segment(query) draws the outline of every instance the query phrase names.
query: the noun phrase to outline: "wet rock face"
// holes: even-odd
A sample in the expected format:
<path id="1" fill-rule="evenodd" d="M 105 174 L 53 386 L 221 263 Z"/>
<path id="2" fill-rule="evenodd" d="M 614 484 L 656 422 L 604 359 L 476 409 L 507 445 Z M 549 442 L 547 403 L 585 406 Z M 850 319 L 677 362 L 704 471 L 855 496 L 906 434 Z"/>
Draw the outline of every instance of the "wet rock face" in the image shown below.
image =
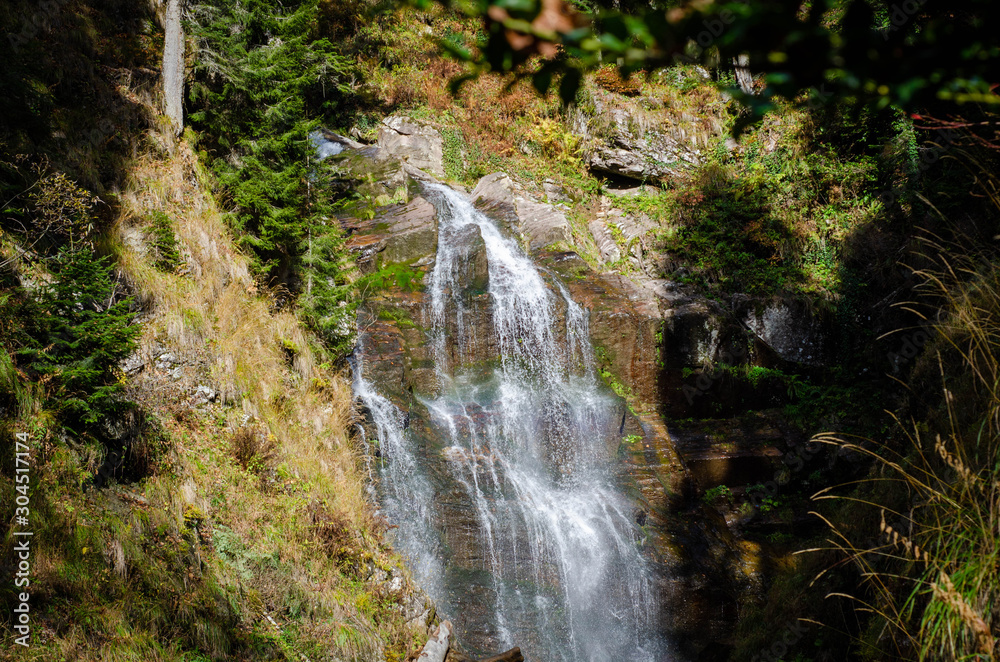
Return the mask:
<path id="1" fill-rule="evenodd" d="M 561 276 L 573 299 L 589 312 L 589 330 L 599 363 L 646 406 L 653 407 L 657 399 L 658 360 L 657 335 L 660 323 L 660 316 L 654 296 L 622 276 L 615 274 L 600 274 L 593 272 L 581 258 L 573 253 L 543 253 L 539 255 L 540 262 Z"/>
<path id="2" fill-rule="evenodd" d="M 461 229 L 457 238 L 457 242 L 463 255 L 462 265 L 463 269 L 462 279 L 465 284 L 466 293 L 471 296 L 484 293 L 488 290 L 489 282 L 489 267 L 485 243 L 479 228 L 473 225 L 468 225 Z"/>
<path id="3" fill-rule="evenodd" d="M 425 198 L 417 196 L 407 204 L 391 207 L 381 215 L 372 220 L 350 219 L 342 220 L 342 226 L 349 235 L 347 246 L 354 254 L 359 267 L 366 272 L 373 271 L 390 263 L 411 263 L 434 256 L 436 250 L 438 226 L 435 208 Z"/>
<path id="4" fill-rule="evenodd" d="M 363 375 L 382 394 L 374 398 L 366 385 L 358 388 L 382 430 L 390 426 L 380 402 L 395 404 L 394 430 L 405 429 L 405 433 L 379 439 L 383 457 L 396 459 L 380 472 L 380 486 L 401 529 L 420 505 L 432 539 L 427 554 L 413 554 L 412 559 L 439 559 L 443 565 L 441 596 L 455 596 L 448 613 L 461 613 L 458 634 L 482 647 L 495 648 L 507 627 L 530 633 L 522 643 L 558 655 L 538 654 L 547 659 L 600 659 L 564 653 L 553 641 L 594 650 L 632 648 L 631 637 L 611 640 L 626 626 L 659 647 L 660 635 L 641 615 L 621 626 L 596 617 L 607 600 L 630 607 L 637 602 L 658 609 L 649 589 L 642 550 L 625 544 L 632 505 L 594 477 L 618 481 L 618 472 L 607 467 L 626 434 L 642 435 L 642 427 L 625 405 L 582 368 L 590 363 L 582 312 L 550 272 L 541 273 L 466 202 L 449 192 L 440 211 L 440 244 L 433 271 L 423 281 L 428 291 L 411 294 L 390 289 L 365 303 L 362 310 Z M 566 627 L 555 616 L 563 606 L 592 621 L 594 628 L 608 628 L 612 638 L 582 645 L 567 633 L 537 626 L 550 616 L 558 629 Z M 581 563 L 612 590 L 601 590 L 601 602 L 580 599 L 579 592 L 593 590 L 594 583 L 579 583 Z M 595 484 L 601 498 L 588 500 L 572 490 L 577 471 L 582 484 Z M 567 546 L 547 533 L 552 526 L 569 532 L 576 544 Z M 402 544 L 421 545 L 424 539 L 415 528 Z M 416 486 L 398 498 L 392 487 L 412 484 Z M 612 316 L 618 308 L 609 300 L 601 309 Z M 634 349 L 625 343 L 613 353 L 624 355 Z M 577 535 L 576 520 L 592 523 Z M 547 517 L 562 512 L 593 515 Z M 433 384 L 434 367 L 443 386 Z M 588 358 L 575 358 L 586 345 Z M 651 331 L 642 336 L 653 347 Z M 619 555 L 628 562 L 612 562 Z"/>
<path id="5" fill-rule="evenodd" d="M 437 247 L 437 221 L 435 209 L 428 201 L 421 197 L 416 197 L 403 207 L 388 213 L 381 217 L 379 227 L 385 225 L 386 241 L 383 260 L 390 263 L 400 263 L 411 262 L 429 256 L 433 256 Z"/>
<path id="6" fill-rule="evenodd" d="M 775 298 L 765 301 L 756 301 L 741 294 L 733 298 L 733 313 L 755 334 L 757 338 L 771 349 L 784 361 L 812 366 L 820 365 L 825 361 L 829 323 L 825 316 L 810 309 L 805 301 L 787 298 Z"/>
<path id="7" fill-rule="evenodd" d="M 505 173 L 493 173 L 482 178 L 477 184 L 470 196 L 478 208 L 496 221 L 513 234 L 523 237 L 529 250 L 534 251 L 560 241 L 570 242 L 572 236 L 568 221 L 564 213 L 554 206 L 532 200 L 525 195 Z"/>
<path id="8" fill-rule="evenodd" d="M 384 119 L 379 129 L 377 144 L 380 149 L 378 158 L 393 159 L 407 162 L 411 165 L 439 177 L 444 176 L 443 155 L 443 139 L 438 130 L 429 124 L 398 115 L 394 115 Z"/>
<path id="9" fill-rule="evenodd" d="M 724 430 L 727 441 L 720 442 L 717 430 L 666 429 L 670 420 L 707 415 L 718 402 L 740 402 L 753 410 L 775 405 L 763 395 L 755 401 L 726 378 L 701 374 L 707 364 L 780 366 L 787 362 L 810 365 L 823 360 L 827 345 L 825 319 L 793 301 L 778 299 L 761 301 L 739 296 L 718 303 L 676 283 L 644 277 L 641 250 L 636 262 L 639 284 L 620 275 L 596 273 L 574 253 L 546 253 L 539 249 L 572 236 L 560 209 L 528 198 L 503 172 L 483 177 L 471 196 L 477 207 L 499 222 L 505 232 L 518 237 L 536 253 L 536 262 L 559 276 L 574 301 L 588 311 L 589 333 L 606 380 L 631 392 L 635 414 L 622 404 L 613 429 L 601 431 L 609 452 L 618 456 L 621 475 L 630 486 L 636 524 L 648 533 L 648 548 L 662 570 L 662 592 L 675 594 L 684 614 L 664 615 L 664 629 L 676 632 L 679 640 L 704 642 L 725 634 L 728 626 L 718 614 L 720 578 L 730 573 L 737 542 L 727 535 L 726 523 L 709 520 L 694 495 L 715 481 L 758 481 L 770 475 L 783 432 L 768 424 L 745 430 Z M 424 402 L 441 394 L 436 362 L 448 362 L 448 371 L 474 381 L 491 373 L 497 354 L 485 245 L 481 229 L 472 225 L 458 229 L 453 243 L 462 254 L 457 287 L 461 287 L 462 315 L 445 314 L 446 352 L 435 353 L 427 293 L 391 290 L 366 303 L 358 323 L 365 328 L 366 348 L 368 377 L 400 410 L 423 458 L 433 457 L 437 467 L 433 480 L 440 489 L 439 511 L 446 520 L 442 541 L 470 599 L 456 627 L 461 638 L 484 636 L 473 628 L 490 620 L 485 611 L 493 580 L 483 570 L 484 549 L 458 476 L 449 470 L 448 449 L 433 440 L 442 436 Z M 344 223 L 362 269 L 373 270 L 390 263 L 407 263 L 428 274 L 436 258 L 439 228 L 434 206 L 421 196 L 392 208 L 370 221 L 349 220 Z M 608 213 L 595 220 L 606 230 L 612 226 L 629 238 L 627 221 Z M 608 237 L 606 259 L 632 259 Z M 489 448 L 468 461 L 485 467 L 490 461 Z M 403 169 L 410 180 L 427 177 L 406 165 Z M 565 320 L 565 304 L 559 303 L 554 317 Z M 545 421 L 561 425 L 557 411 Z M 485 415 L 470 408 L 470 421 Z M 695 387 L 694 400 L 684 389 Z M 547 288 L 557 287 L 546 275 Z"/>
<path id="10" fill-rule="evenodd" d="M 509 176 L 502 172 L 498 172 L 487 175 L 480 179 L 470 196 L 477 208 L 484 212 L 498 223 L 504 230 L 516 232 L 519 220 L 515 203 L 514 183 Z"/>

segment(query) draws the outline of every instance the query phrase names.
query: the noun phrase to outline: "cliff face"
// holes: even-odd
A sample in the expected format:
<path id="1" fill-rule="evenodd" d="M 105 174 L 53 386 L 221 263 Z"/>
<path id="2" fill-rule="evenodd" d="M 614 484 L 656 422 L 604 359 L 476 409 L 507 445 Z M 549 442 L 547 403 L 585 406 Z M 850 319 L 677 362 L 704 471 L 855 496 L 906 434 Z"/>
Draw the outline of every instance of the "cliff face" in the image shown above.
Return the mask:
<path id="1" fill-rule="evenodd" d="M 484 176 L 468 193 L 468 200 L 529 253 L 554 292 L 561 287 L 585 312 L 596 370 L 618 401 L 615 426 L 593 442 L 609 449 L 622 484 L 632 500 L 633 521 L 641 527 L 646 557 L 655 567 L 656 591 L 665 600 L 658 627 L 692 655 L 731 636 L 736 603 L 760 587 L 761 549 L 736 537 L 725 519 L 698 498 L 706 490 L 722 483 L 736 489 L 771 479 L 787 449 L 802 441 L 777 415 L 765 414 L 754 421 L 717 417 L 694 424 L 675 421 L 703 416 L 706 400 L 723 399 L 734 414 L 751 407 L 772 406 L 785 398 L 780 386 L 758 387 L 717 376 L 698 381 L 704 367 L 722 361 L 736 366 L 822 358 L 816 348 L 825 327 L 807 312 L 781 300 L 738 298 L 722 303 L 699 296 L 693 288 L 667 279 L 597 270 L 568 248 L 572 235 L 563 207 L 539 200 L 503 172 Z M 435 329 L 430 283 L 439 255 L 440 213 L 422 190 L 434 177 L 412 166 L 411 145 L 392 138 L 367 148 L 333 136 L 382 168 L 398 160 L 407 179 L 414 198 L 383 210 L 371 220 L 341 219 L 362 272 L 375 273 L 404 268 L 415 274 L 405 287 L 391 286 L 367 297 L 358 316 L 365 378 L 401 412 L 404 427 L 441 496 L 436 505 L 449 567 L 466 568 L 468 585 L 458 589 L 480 597 L 466 602 L 455 628 L 461 640 L 490 630 L 490 579 L 476 576 L 490 552 L 484 548 L 475 504 L 467 501 L 460 483 L 450 483 L 451 446 L 439 439 L 441 431 L 426 403 L 442 396 L 441 360 L 485 380 L 504 355 L 497 338 L 486 244 L 476 225 L 449 237 L 449 250 L 457 255 L 456 282 L 462 284 L 461 314 Z M 569 311 L 556 296 L 553 332 L 564 339 Z M 470 429 L 483 424 L 491 414 L 469 412 Z M 346 154 L 342 168 L 373 168 Z M 426 125 L 410 134 L 429 136 L 434 128 Z M 379 434 L 369 417 L 367 439 Z M 382 184 L 387 190 L 397 185 L 393 174 Z M 383 463 L 387 450 L 372 450 Z M 444 339 L 443 354 L 435 339 Z"/>

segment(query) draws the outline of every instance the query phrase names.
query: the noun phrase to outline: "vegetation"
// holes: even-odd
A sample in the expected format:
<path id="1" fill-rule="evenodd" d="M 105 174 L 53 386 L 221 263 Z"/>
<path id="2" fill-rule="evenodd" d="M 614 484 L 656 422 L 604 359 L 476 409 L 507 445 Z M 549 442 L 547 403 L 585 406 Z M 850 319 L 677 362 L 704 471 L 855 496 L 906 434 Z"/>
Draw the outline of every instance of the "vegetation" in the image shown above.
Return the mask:
<path id="1" fill-rule="evenodd" d="M 679 62 L 717 64 L 745 54 L 763 76 L 764 92 L 758 96 L 743 93 L 734 85 L 730 91 L 741 96 L 753 113 L 741 126 L 773 109 L 783 100 L 799 100 L 814 105 L 830 102 L 855 103 L 874 108 L 896 107 L 918 112 L 945 99 L 954 103 L 998 103 L 988 81 L 1000 51 L 989 35 L 987 0 L 969 0 L 957 14 L 950 8 L 880 1 L 838 0 L 811 3 L 808 7 L 778 3 L 759 7 L 740 2 L 704 3 L 654 2 L 640 8 L 620 3 L 576 2 L 585 15 L 571 13 L 562 3 L 537 0 L 517 3 L 490 0 L 461 6 L 468 14 L 483 18 L 487 34 L 479 50 L 442 42 L 442 48 L 473 65 L 472 74 L 454 82 L 488 71 L 528 78 L 542 94 L 557 84 L 560 96 L 568 103 L 576 97 L 585 71 L 604 61 L 618 61 L 623 77 L 642 68 L 649 71 Z M 905 66 L 897 66 L 896 58 L 907 58 Z M 419 0 L 418 5 L 427 6 L 432 0 Z"/>
<path id="2" fill-rule="evenodd" d="M 958 245 L 946 246 L 933 241 L 926 246 L 938 257 L 916 274 L 924 281 L 920 292 L 942 307 L 934 341 L 915 369 L 915 380 L 926 383 L 926 397 L 930 398 L 932 382 L 941 383 L 940 397 L 926 402 L 927 408 L 919 422 L 899 421 L 896 429 L 877 441 L 827 435 L 818 440 L 871 457 L 876 464 L 860 492 L 869 509 L 860 521 L 836 520 L 829 522 L 836 536 L 832 543 L 855 563 L 866 581 L 864 594 L 853 597 L 879 614 L 860 635 L 859 646 L 868 658 L 914 654 L 921 659 L 988 659 L 996 653 L 996 630 L 991 624 L 998 597 L 995 576 L 998 553 L 994 524 L 997 512 L 997 475 L 996 384 L 997 356 L 995 318 L 1000 305 L 996 265 L 974 250 L 963 255 Z M 839 500 L 847 497 L 833 490 L 824 490 L 816 498 Z"/>
<path id="3" fill-rule="evenodd" d="M 415 596 L 397 557 L 387 548 L 367 502 L 350 435 L 352 394 L 321 342 L 261 283 L 295 262 L 307 247 L 332 250 L 333 264 L 316 265 L 342 280 L 321 284 L 343 290 L 345 266 L 336 222 L 323 231 L 323 199 L 310 202 L 308 169 L 281 170 L 309 150 L 303 121 L 289 105 L 262 110 L 257 127 L 242 125 L 235 105 L 266 91 L 242 80 L 212 88 L 191 103 L 215 103 L 207 115 L 235 130 L 227 137 L 202 130 L 177 143 L 154 105 L 154 84 L 142 71 L 155 71 L 162 34 L 149 11 L 112 2 L 55 3 L 63 29 L 38 32 L 13 55 L 4 39 L 5 112 L 0 120 L 0 183 L 4 192 L 0 237 L 0 448 L 2 452 L 0 555 L 4 568 L 14 556 L 14 432 L 25 433 L 31 453 L 32 635 L 30 654 L 36 659 L 323 659 L 403 659 L 424 635 L 405 626 L 403 603 Z M 267 182 L 290 184 L 261 211 L 235 154 L 278 173 Z M 3 32 L 20 33 L 22 18 L 47 9 L 16 2 L 0 10 Z M 233 138 L 233 152 L 217 151 L 204 170 L 190 146 L 220 145 L 220 138 Z M 5 581 L 0 600 L 5 622 L 16 604 L 11 583 Z M 3 628 L 3 657 L 20 655 L 10 628 Z M 237 212 L 228 228 L 211 189 Z M 313 210 L 316 228 L 299 227 L 295 211 Z M 199 404 L 197 387 L 208 384 L 213 400 Z M 284 57 L 303 55 L 309 48 L 295 44 Z M 253 151 L 254 136 L 273 140 Z M 81 111 L 82 98 L 102 111 Z M 257 52 L 246 60 L 262 64 L 265 54 Z M 251 203 L 241 209 L 231 193 Z"/>
<path id="4" fill-rule="evenodd" d="M 827 624 L 792 643 L 786 658 L 819 660 L 827 649 L 846 659 L 989 659 L 997 657 L 997 535 L 998 284 L 994 74 L 998 55 L 983 1 L 957 7 L 854 1 L 807 4 L 574 2 L 580 14 L 560 13 L 552 1 L 464 3 L 473 20 L 440 3 L 398 7 L 368 1 L 298 0 L 281 4 L 214 0 L 191 7 L 188 29 L 194 43 L 186 104 L 192 130 L 177 142 L 155 108 L 162 30 L 148 6 L 112 0 L 36 4 L 15 0 L 0 7 L 0 88 L 0 433 L 3 561 L 12 558 L 13 432 L 27 431 L 32 445 L 32 521 L 39 560 L 32 581 L 38 659 L 403 659 L 423 637 L 404 623 L 414 587 L 392 588 L 386 577 L 404 575 L 367 503 L 351 434 L 352 400 L 347 380 L 332 367 L 353 345 L 357 302 L 383 289 L 419 289 L 421 271 L 395 264 L 361 276 L 352 265 L 338 217 L 369 219 L 410 193 L 376 187 L 380 174 L 314 161 L 311 133 L 328 126 L 371 142 L 381 118 L 394 111 L 435 123 L 443 138 L 446 179 L 465 186 L 502 169 L 539 197 L 556 190 L 571 223 L 573 248 L 591 263 L 637 276 L 649 268 L 723 302 L 735 294 L 797 298 L 834 319 L 839 332 L 827 369 L 762 361 L 721 368 L 733 384 L 778 392 L 783 419 L 810 433 L 833 422 L 841 433 L 818 437 L 841 453 L 781 495 L 748 485 L 747 536 L 773 556 L 761 594 L 744 596 L 732 659 L 751 659 L 799 615 Z M 584 166 L 587 152 L 619 129 L 595 120 L 584 137 L 575 122 L 608 114 L 597 108 L 627 109 L 639 128 L 675 123 L 699 150 L 696 161 L 626 194 Z M 611 224 L 621 261 L 606 265 L 587 225 L 608 208 L 649 221 L 648 233 Z M 934 333 L 923 349 L 888 366 L 907 391 L 880 377 L 896 331 L 920 324 Z M 746 97 L 724 64 L 748 52 L 758 95 Z M 701 503 L 732 506 L 742 495 L 733 483 L 706 490 Z M 634 399 L 597 348 L 600 375 L 619 397 Z M 818 510 L 833 535 L 797 531 L 807 510 Z M 804 489 L 841 483 L 809 504 Z M 891 429 L 872 411 L 890 408 L 899 424 Z M 214 399 L 196 405 L 197 387 L 207 383 Z M 167 370 L 155 365 L 167 353 L 182 357 Z M 413 325 L 398 309 L 379 317 Z M 146 365 L 138 372 L 125 361 L 138 354 Z M 456 94 L 448 82 L 471 70 Z"/>
<path id="5" fill-rule="evenodd" d="M 728 486 L 722 484 L 706 490 L 702 497 L 702 500 L 707 503 L 711 503 L 721 499 L 728 501 L 732 501 L 732 493 Z"/>
<path id="6" fill-rule="evenodd" d="M 191 28 L 199 43 L 200 56 L 196 66 L 190 94 L 195 109 L 190 115 L 193 126 L 201 131 L 200 145 L 225 191 L 224 200 L 234 204 L 233 223 L 241 242 L 259 256 L 261 274 L 267 279 L 285 279 L 293 261 L 298 256 L 305 229 L 315 227 L 324 211 L 321 198 L 311 196 L 309 156 L 314 151 L 308 135 L 325 119 L 332 118 L 349 93 L 350 64 L 325 37 L 319 36 L 319 1 L 307 0 L 275 7 L 259 3 L 247 6 L 225 0 L 199 6 Z"/>
<path id="7" fill-rule="evenodd" d="M 37 328 L 24 347 L 15 353 L 30 378 L 50 382 L 46 404 L 67 425 L 94 424 L 123 405 L 119 396 L 122 389 L 117 375 L 119 363 L 135 350 L 139 328 L 130 324 L 135 315 L 129 310 L 131 301 L 117 297 L 107 258 L 96 258 L 90 251 L 62 248 L 48 268 L 55 279 L 43 288 L 33 302 L 29 297 L 23 312 L 35 315 Z"/>

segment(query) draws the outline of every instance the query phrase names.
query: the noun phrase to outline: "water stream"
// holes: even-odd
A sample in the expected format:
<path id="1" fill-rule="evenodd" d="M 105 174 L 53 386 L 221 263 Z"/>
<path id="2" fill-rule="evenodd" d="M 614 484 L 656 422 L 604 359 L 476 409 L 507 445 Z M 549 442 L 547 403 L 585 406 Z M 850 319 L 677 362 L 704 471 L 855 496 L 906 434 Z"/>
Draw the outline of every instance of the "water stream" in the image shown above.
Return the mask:
<path id="1" fill-rule="evenodd" d="M 586 314 L 555 276 L 539 269 L 524 252 L 464 196 L 444 186 L 430 184 L 423 193 L 438 209 L 439 241 L 434 267 L 424 280 L 427 288 L 424 321 L 437 387 L 413 395 L 426 422 L 421 431 L 366 378 L 366 365 L 379 357 L 367 355 L 364 333 L 355 354 L 355 391 L 372 414 L 379 457 L 368 456 L 380 510 L 395 528 L 395 542 L 418 581 L 436 602 L 440 612 L 455 621 L 464 644 L 477 653 L 495 652 L 517 645 L 529 660 L 654 661 L 670 657 L 657 630 L 659 608 L 631 504 L 622 493 L 616 473 L 615 450 L 620 439 L 621 401 L 604 386 L 595 373 Z M 488 285 L 476 293 L 469 262 L 484 252 L 488 267 Z"/>

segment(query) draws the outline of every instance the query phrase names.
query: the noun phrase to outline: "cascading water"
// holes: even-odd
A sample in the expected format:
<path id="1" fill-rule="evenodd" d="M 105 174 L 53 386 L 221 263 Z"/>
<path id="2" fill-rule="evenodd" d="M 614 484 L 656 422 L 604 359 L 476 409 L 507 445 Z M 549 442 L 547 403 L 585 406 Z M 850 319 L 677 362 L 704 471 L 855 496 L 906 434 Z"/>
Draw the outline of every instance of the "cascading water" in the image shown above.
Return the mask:
<path id="1" fill-rule="evenodd" d="M 424 192 L 438 210 L 439 236 L 436 263 L 426 280 L 428 300 L 425 313 L 437 385 L 431 392 L 414 395 L 425 410 L 429 441 L 406 427 L 404 414 L 365 379 L 365 353 L 364 334 L 356 352 L 355 391 L 369 409 L 378 434 L 377 490 L 380 509 L 395 529 L 395 545 L 405 555 L 415 576 L 445 615 L 454 618 L 465 645 L 484 652 L 518 645 L 529 660 L 663 660 L 667 649 L 656 629 L 659 608 L 632 515 L 633 508 L 617 485 L 611 440 L 620 441 L 621 403 L 596 379 L 585 313 L 556 278 L 539 270 L 517 245 L 463 196 L 443 185 L 427 184 Z M 484 251 L 489 271 L 484 293 L 470 292 L 469 262 L 472 250 Z M 490 337 L 477 337 L 469 320 L 485 314 Z M 495 353 L 490 361 L 481 360 L 483 346 Z"/>

